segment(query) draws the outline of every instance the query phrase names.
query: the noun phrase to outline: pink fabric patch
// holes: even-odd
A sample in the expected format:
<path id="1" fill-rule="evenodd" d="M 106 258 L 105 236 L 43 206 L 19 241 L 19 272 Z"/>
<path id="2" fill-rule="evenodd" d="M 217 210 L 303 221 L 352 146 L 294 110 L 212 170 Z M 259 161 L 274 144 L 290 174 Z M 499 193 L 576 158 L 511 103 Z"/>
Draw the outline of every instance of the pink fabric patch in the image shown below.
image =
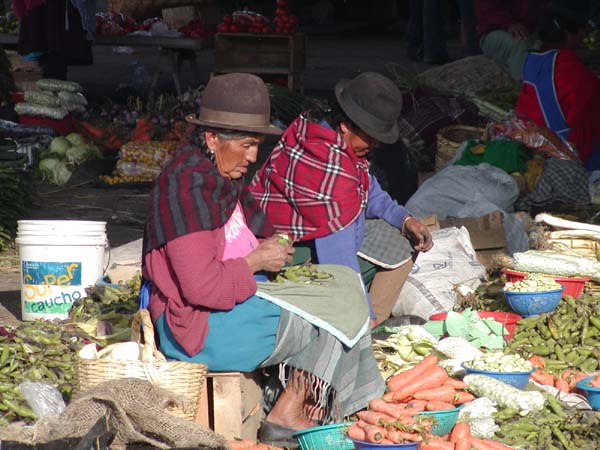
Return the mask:
<path id="1" fill-rule="evenodd" d="M 224 226 L 225 236 L 226 242 L 223 255 L 223 260 L 233 259 L 246 256 L 254 250 L 258 245 L 258 241 L 252 232 L 248 227 L 239 202 L 238 202 L 231 216 Z"/>

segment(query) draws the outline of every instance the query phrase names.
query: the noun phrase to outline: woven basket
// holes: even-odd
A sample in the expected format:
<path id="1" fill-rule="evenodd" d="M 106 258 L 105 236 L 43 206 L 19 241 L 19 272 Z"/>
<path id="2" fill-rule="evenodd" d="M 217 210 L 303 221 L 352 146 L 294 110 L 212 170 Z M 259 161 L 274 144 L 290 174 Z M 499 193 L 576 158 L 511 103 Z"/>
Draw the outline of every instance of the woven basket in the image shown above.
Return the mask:
<path id="1" fill-rule="evenodd" d="M 454 125 L 441 129 L 437 134 L 437 145 L 435 167 L 436 172 L 442 169 L 455 155 L 458 149 L 464 141 L 482 139 L 486 129 L 477 127 L 460 125 Z"/>
<path id="2" fill-rule="evenodd" d="M 149 18 L 149 17 L 160 16 L 163 8 L 172 8 L 182 6 L 192 6 L 216 3 L 216 0 L 107 0 L 107 11 L 114 12 L 125 13 L 137 20 Z"/>
<path id="3" fill-rule="evenodd" d="M 207 370 L 207 365 L 179 361 L 167 362 L 165 357 L 156 349 L 153 326 L 148 310 L 142 309 L 135 314 L 132 325 L 132 340 L 143 345 L 141 360 L 149 361 L 154 357 L 155 362 L 116 360 L 108 358 L 88 359 L 79 359 L 77 367 L 75 392 L 81 392 L 105 381 L 126 378 L 137 378 L 147 380 L 180 396 L 184 402 L 183 408 L 172 406 L 167 412 L 184 419 L 194 421 L 199 397 L 206 378 Z M 141 341 L 139 329 L 143 323 L 143 342 Z M 99 352 L 99 356 L 109 350 L 110 346 Z"/>

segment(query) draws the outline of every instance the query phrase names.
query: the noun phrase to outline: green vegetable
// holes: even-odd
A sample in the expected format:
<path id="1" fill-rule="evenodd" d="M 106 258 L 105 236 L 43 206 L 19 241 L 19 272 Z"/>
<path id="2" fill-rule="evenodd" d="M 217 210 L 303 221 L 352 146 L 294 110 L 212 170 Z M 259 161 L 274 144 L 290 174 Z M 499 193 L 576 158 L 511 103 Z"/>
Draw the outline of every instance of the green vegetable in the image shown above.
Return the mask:
<path id="1" fill-rule="evenodd" d="M 40 116 L 54 119 L 59 120 L 63 119 L 68 113 L 68 111 L 61 107 L 52 107 L 33 104 L 31 103 L 23 102 L 15 105 L 14 109 L 17 114 L 22 115 Z"/>
<path id="2" fill-rule="evenodd" d="M 86 99 L 82 94 L 63 91 L 59 91 L 58 94 L 58 98 L 63 102 L 79 105 L 85 106 L 89 105 Z"/>
<path id="3" fill-rule="evenodd" d="M 89 147 L 86 145 L 77 145 L 67 149 L 66 154 L 67 162 L 75 164 L 79 164 L 87 160 L 90 153 Z"/>
<path id="4" fill-rule="evenodd" d="M 72 145 L 68 139 L 64 137 L 60 136 L 53 139 L 52 140 L 49 147 L 49 151 L 58 155 L 65 155 L 67 151 Z"/>
<path id="5" fill-rule="evenodd" d="M 55 184 L 60 186 L 66 184 L 69 180 L 72 174 L 72 173 L 68 168 L 64 162 L 58 162 L 54 167 L 52 171 L 52 176 L 51 181 Z"/>
<path id="6" fill-rule="evenodd" d="M 532 370 L 532 366 L 530 362 L 517 355 L 506 355 L 500 352 L 490 352 L 464 363 L 465 366 L 473 369 L 497 372 L 528 372 Z"/>
<path id="7" fill-rule="evenodd" d="M 77 83 L 68 81 L 53 79 L 41 79 L 36 82 L 36 84 L 40 89 L 48 91 L 57 91 L 55 92 L 63 91 L 73 93 L 77 93 L 82 91 L 83 89 L 81 85 Z"/>
<path id="8" fill-rule="evenodd" d="M 38 91 L 24 91 L 24 98 L 26 102 L 33 104 L 52 107 L 60 107 L 61 103 L 58 97 L 51 93 L 44 92 Z"/>
<path id="9" fill-rule="evenodd" d="M 525 415 L 533 411 L 538 411 L 544 408 L 545 400 L 544 396 L 541 392 L 535 391 L 523 391 L 493 378 L 482 375 L 475 374 L 471 374 L 464 377 L 464 381 L 467 385 L 469 390 L 479 397 L 487 397 L 494 401 L 502 408 L 511 408 L 519 410 L 521 415 Z"/>

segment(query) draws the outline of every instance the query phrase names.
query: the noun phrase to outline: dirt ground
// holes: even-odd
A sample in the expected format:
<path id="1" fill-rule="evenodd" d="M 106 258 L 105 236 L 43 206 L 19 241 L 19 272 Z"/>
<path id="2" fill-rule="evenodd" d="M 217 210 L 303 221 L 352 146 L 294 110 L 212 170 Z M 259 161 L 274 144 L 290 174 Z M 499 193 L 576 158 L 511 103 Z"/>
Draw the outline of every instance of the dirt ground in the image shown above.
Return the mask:
<path id="1" fill-rule="evenodd" d="M 22 219 L 66 219 L 106 221 L 108 236 L 111 247 L 116 247 L 142 237 L 149 190 L 149 186 L 129 187 L 106 187 L 97 182 L 97 175 L 102 171 L 101 162 L 76 174 L 76 179 L 67 187 L 62 188 L 38 183 L 34 207 L 30 216 Z M 400 34 L 393 31 L 376 34 L 355 33 L 324 36 L 309 36 L 307 40 L 307 67 L 304 79 L 305 93 L 317 96 L 331 91 L 339 79 L 352 77 L 362 71 L 376 71 L 386 73 L 390 64 L 398 64 L 419 71 L 425 69 L 427 65 L 409 62 L 405 56 L 405 50 Z M 95 65 L 86 67 L 72 67 L 69 71 L 69 78 L 82 84 L 91 99 L 111 95 L 119 85 L 131 82 L 134 66 L 141 65 L 151 72 L 157 53 L 149 49 L 135 49 L 133 54 L 116 53 L 109 47 L 94 47 Z M 0 266 L 0 303 L 20 319 L 20 285 L 18 267 L 7 269 Z M 196 86 L 206 82 L 210 76 L 214 59 L 211 49 L 199 53 L 200 80 L 195 79 L 191 71 L 185 71 L 182 75 L 182 86 Z M 174 86 L 165 67 L 160 79 L 160 90 L 172 90 Z M 460 50 L 456 44 L 450 44 L 450 53 L 456 56 Z M 268 151 L 269 143 L 263 147 L 262 158 Z"/>

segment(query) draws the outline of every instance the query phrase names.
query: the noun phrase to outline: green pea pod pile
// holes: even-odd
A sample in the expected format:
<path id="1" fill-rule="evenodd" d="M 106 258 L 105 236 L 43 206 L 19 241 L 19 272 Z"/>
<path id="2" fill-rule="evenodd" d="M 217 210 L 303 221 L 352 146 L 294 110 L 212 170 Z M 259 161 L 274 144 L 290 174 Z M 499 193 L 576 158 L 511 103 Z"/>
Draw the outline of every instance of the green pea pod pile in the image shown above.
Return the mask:
<path id="1" fill-rule="evenodd" d="M 598 369 L 600 357 L 600 297 L 586 294 L 577 300 L 570 296 L 565 296 L 557 308 L 553 312 L 523 319 L 518 322 L 514 337 L 505 350 L 509 353 L 515 352 L 526 358 L 532 355 L 542 356 L 546 361 L 546 371 L 554 374 L 569 368 L 588 373 Z"/>
<path id="2" fill-rule="evenodd" d="M 531 413 L 525 417 L 521 416 L 517 410 L 509 409 L 501 410 L 493 414 L 494 418 L 500 429 L 496 434 L 496 438 L 506 444 L 516 448 L 529 449 L 562 450 L 596 450 L 600 441 L 600 413 L 592 411 L 584 411 L 571 408 L 566 406 L 550 395 L 546 395 L 545 407 L 540 411 Z"/>
<path id="3" fill-rule="evenodd" d="M 333 278 L 331 274 L 318 270 L 316 266 L 310 263 L 290 266 L 285 268 L 276 275 L 275 282 L 282 283 L 288 281 L 307 284 L 322 284 L 322 281 L 328 279 Z"/>
<path id="4" fill-rule="evenodd" d="M 0 144 L 0 191 L 2 194 L 0 197 L 0 230 L 4 229 L 13 235 L 16 230 L 18 220 L 27 215 L 32 205 L 32 183 L 31 176 L 24 169 L 27 163 L 27 156 L 19 152 L 15 143 L 3 140 Z"/>
<path id="5" fill-rule="evenodd" d="M 67 400 L 71 396 L 78 352 L 88 340 L 88 336 L 76 328 L 69 329 L 57 323 L 46 321 L 24 322 L 13 330 L 8 330 L 7 336 L 0 336 L 0 426 L 16 421 L 23 421 L 30 423 L 37 418 L 21 395 L 18 385 L 25 380 L 46 382 L 55 386 Z"/>

